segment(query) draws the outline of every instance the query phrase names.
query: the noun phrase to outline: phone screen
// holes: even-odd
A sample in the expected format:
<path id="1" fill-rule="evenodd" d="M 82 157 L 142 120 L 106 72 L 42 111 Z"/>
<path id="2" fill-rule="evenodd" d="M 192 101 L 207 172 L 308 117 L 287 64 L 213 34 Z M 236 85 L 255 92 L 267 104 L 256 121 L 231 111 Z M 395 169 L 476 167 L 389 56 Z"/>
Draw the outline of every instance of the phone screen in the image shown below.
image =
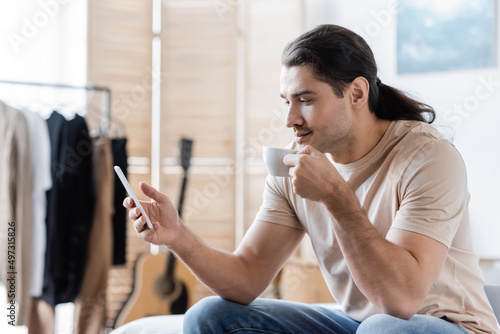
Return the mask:
<path id="1" fill-rule="evenodd" d="M 121 169 L 119 166 L 114 166 L 114 169 L 125 188 L 128 193 L 133 199 L 135 203 L 135 204 L 140 210 L 143 216 L 146 218 L 148 227 L 153 230 L 153 226 L 150 220 L 136 196 Z"/>

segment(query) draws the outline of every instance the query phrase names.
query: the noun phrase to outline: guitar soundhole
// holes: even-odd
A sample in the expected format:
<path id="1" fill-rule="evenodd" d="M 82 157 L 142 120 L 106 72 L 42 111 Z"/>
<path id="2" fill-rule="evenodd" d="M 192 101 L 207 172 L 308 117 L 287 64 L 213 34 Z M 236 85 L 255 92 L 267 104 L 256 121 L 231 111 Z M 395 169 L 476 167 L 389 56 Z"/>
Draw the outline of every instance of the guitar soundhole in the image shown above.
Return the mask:
<path id="1" fill-rule="evenodd" d="M 161 276 L 156 279 L 156 283 L 155 285 L 159 295 L 166 297 L 170 295 L 174 291 L 175 287 L 175 284 L 173 280 L 169 280 L 164 277 L 165 276 Z"/>

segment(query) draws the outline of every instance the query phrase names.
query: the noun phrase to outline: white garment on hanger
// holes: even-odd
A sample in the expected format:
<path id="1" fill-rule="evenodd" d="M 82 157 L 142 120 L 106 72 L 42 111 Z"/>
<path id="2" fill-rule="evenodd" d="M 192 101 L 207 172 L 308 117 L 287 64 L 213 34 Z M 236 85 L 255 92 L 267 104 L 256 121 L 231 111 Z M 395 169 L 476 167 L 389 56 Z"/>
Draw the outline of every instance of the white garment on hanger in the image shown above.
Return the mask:
<path id="1" fill-rule="evenodd" d="M 25 109 L 21 109 L 28 123 L 31 151 L 31 167 L 33 187 L 32 188 L 32 208 L 33 214 L 32 218 L 33 222 L 32 229 L 32 278 L 30 290 L 31 297 L 41 297 L 44 277 L 46 242 L 46 216 L 47 210 L 46 197 L 46 193 L 52 186 L 50 159 L 50 139 L 47 124 L 40 115 Z"/>

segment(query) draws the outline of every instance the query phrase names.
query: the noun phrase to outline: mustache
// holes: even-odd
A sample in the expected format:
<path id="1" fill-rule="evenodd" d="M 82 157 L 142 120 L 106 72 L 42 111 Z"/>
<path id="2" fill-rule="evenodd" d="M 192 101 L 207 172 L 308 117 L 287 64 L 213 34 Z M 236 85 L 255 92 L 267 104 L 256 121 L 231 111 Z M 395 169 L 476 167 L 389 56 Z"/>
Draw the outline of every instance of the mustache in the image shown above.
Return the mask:
<path id="1" fill-rule="evenodd" d="M 299 127 L 295 126 L 297 127 L 293 127 L 294 133 L 302 133 L 302 134 L 311 132 L 311 130 L 307 127 Z"/>

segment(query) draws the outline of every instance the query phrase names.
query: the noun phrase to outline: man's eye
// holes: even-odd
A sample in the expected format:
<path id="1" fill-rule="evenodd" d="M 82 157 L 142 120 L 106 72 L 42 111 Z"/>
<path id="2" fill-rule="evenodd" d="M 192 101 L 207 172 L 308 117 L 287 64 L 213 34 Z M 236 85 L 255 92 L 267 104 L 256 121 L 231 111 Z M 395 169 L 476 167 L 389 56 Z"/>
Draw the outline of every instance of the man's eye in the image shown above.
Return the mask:
<path id="1" fill-rule="evenodd" d="M 290 105 L 290 102 L 288 101 L 284 101 L 284 103 L 286 106 Z"/>
<path id="2" fill-rule="evenodd" d="M 310 102 L 310 100 L 302 99 L 298 100 L 302 103 L 306 103 Z"/>

